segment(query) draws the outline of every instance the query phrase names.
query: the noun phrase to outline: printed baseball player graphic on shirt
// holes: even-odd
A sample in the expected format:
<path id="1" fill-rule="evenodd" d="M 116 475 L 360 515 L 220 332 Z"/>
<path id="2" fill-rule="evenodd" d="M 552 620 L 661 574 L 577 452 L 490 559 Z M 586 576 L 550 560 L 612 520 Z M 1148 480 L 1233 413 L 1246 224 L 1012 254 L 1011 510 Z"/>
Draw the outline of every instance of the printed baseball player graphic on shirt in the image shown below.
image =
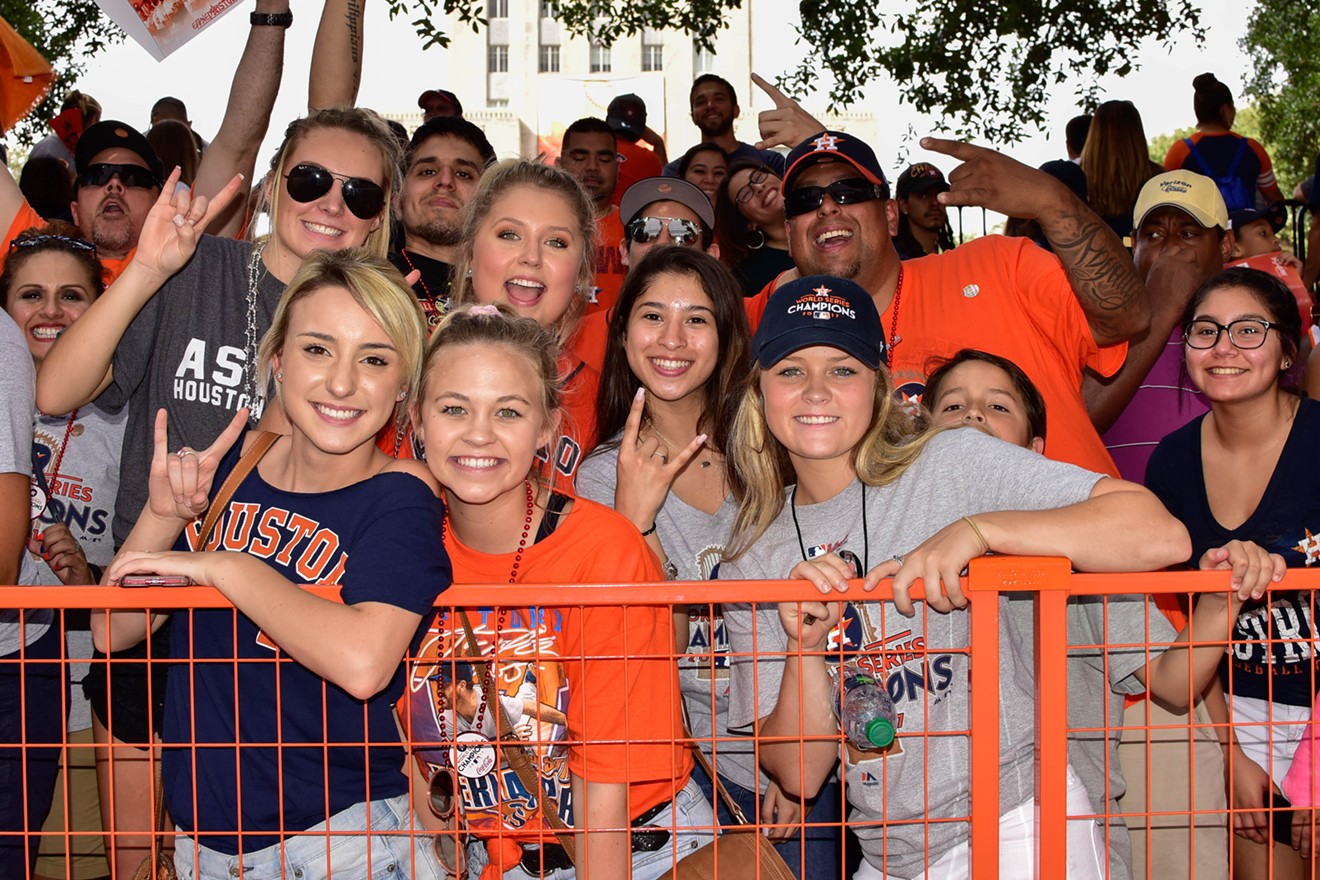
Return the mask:
<path id="1" fill-rule="evenodd" d="M 534 839 L 549 827 L 540 813 L 543 803 L 552 802 L 565 824 L 572 825 L 571 789 L 565 741 L 569 692 L 560 655 L 561 616 L 555 609 L 523 608 L 496 611 L 485 609 L 468 613 L 481 657 L 490 663 L 474 658 L 460 618 L 450 613 L 441 614 L 424 637 L 418 659 L 410 668 L 405 699 L 414 756 L 421 761 L 428 776 L 442 766 L 457 770 L 465 826 L 479 836 Z M 540 791 L 528 792 L 505 756 L 497 753 L 496 742 L 500 749 L 525 748 L 539 776 Z M 502 711 L 513 738 L 499 736 Z"/>

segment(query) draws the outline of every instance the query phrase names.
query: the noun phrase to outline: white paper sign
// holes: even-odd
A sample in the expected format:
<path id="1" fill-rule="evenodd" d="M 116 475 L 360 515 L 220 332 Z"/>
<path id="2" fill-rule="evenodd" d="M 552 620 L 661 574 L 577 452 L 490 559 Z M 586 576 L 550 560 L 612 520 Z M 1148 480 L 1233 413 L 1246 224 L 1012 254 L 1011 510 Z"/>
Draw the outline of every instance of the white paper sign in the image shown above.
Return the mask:
<path id="1" fill-rule="evenodd" d="M 133 39 L 160 61 L 199 34 L 231 9 L 239 4 L 240 0 L 96 0 L 101 9 Z"/>

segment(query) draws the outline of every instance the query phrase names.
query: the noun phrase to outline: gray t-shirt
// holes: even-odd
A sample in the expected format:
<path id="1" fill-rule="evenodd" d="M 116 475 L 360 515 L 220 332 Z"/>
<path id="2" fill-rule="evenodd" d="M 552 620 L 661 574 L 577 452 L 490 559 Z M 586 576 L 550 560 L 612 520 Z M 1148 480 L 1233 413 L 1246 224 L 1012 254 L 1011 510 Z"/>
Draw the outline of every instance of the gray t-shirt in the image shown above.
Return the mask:
<path id="1" fill-rule="evenodd" d="M 689 605 L 689 637 L 684 656 L 679 662 L 679 680 L 688 713 L 690 732 L 722 777 L 752 791 L 763 789 L 765 776 L 757 772 L 754 749 L 745 737 L 731 735 L 727 728 L 729 670 L 728 665 L 728 642 L 721 605 Z M 703 580 L 717 578 L 724 548 L 738 508 L 730 496 L 713 515 L 697 509 L 670 492 L 656 515 L 656 533 L 668 559 L 674 563 L 679 580 Z M 581 465 L 575 478 L 578 495 L 613 508 L 617 477 L 618 446 L 599 447 Z"/>
<path id="2" fill-rule="evenodd" d="M 18 473 L 30 478 L 32 457 L 32 417 L 35 410 L 35 367 L 22 332 L 8 315 L 0 313 L 0 375 L 5 379 L 0 384 L 0 423 L 6 430 L 0 441 L 0 473 Z M 0 609 L 0 656 L 12 654 L 26 644 L 33 644 L 48 630 L 54 615 L 51 609 L 36 609 L 21 612 L 15 609 Z M 21 552 L 18 583 L 24 585 L 37 584 L 36 570 L 27 552 Z"/>
<path id="3" fill-rule="evenodd" d="M 1147 645 L 1157 646 L 1173 642 L 1178 634 L 1169 621 L 1145 595 L 1109 596 L 1088 596 L 1072 598 L 1068 603 L 1068 643 L 1070 647 L 1068 659 L 1068 761 L 1086 788 L 1095 813 L 1118 813 L 1118 800 L 1126 791 L 1117 751 L 1123 724 L 1125 695 L 1139 695 L 1146 690 L 1134 674 L 1160 655 L 1163 649 L 1148 650 Z M 1131 842 L 1121 817 L 1108 822 L 1107 832 L 1112 880 L 1127 880 L 1131 875 Z M 1030 680 L 1030 654 L 1034 641 L 1033 594 L 1010 594 L 1008 606 L 1021 637 L 1015 643 L 1025 651 L 1023 659 Z"/>
<path id="4" fill-rule="evenodd" d="M 37 413 L 33 433 L 33 451 L 44 472 L 51 497 L 39 519 L 41 528 L 57 523 L 65 524 L 83 549 L 88 562 L 105 568 L 115 555 L 111 526 L 120 473 L 119 464 L 128 412 L 108 414 L 93 405 L 78 408 L 71 426 L 69 416 L 53 417 Z M 93 646 L 86 611 L 65 612 L 64 630 L 68 659 L 91 659 Z M 68 730 L 79 731 L 91 728 L 91 709 L 79 685 L 88 672 L 88 663 L 69 663 L 69 676 L 72 683 Z M 41 584 L 60 585 L 58 577 L 40 556 L 29 552 Z"/>
<path id="5" fill-rule="evenodd" d="M 255 364 L 247 364 L 248 308 L 248 266 L 253 246 L 247 242 L 202 235 L 193 258 L 150 299 L 126 330 L 113 359 L 113 381 L 97 400 L 97 405 L 112 414 L 128 406 L 128 419 L 123 446 L 121 480 L 115 511 L 113 530 L 116 547 L 128 536 L 147 499 L 154 421 L 158 408 L 167 409 L 170 450 L 186 445 L 202 450 L 211 444 L 246 400 L 245 370 L 255 370 Z M 258 343 L 268 328 L 285 285 L 261 267 L 253 334 Z"/>
<path id="6" fill-rule="evenodd" d="M 918 822 L 968 816 L 969 742 L 965 735 L 921 737 L 922 731 L 955 731 L 968 729 L 968 613 L 931 613 L 919 602 L 913 619 L 900 615 L 889 602 L 853 601 L 846 608 L 841 629 L 831 635 L 828 649 L 875 670 L 884 681 L 899 713 L 901 752 L 844 764 L 845 786 L 853 810 L 849 819 L 869 863 L 897 878 L 914 877 L 949 850 L 968 838 L 966 822 Z M 847 549 L 869 569 L 896 554 L 907 553 L 942 528 L 964 516 L 993 511 L 1053 509 L 1085 500 L 1101 476 L 1021 449 L 969 428 L 932 437 L 919 459 L 896 481 L 883 487 L 864 487 L 857 480 L 823 504 L 787 506 L 752 548 L 736 561 L 722 564 L 720 576 L 731 579 L 783 579 L 800 560 Z M 732 653 L 730 729 L 750 733 L 756 721 L 770 713 L 777 704 L 787 638 L 774 605 L 728 605 L 724 612 Z M 1032 798 L 1034 738 L 1032 673 L 1017 650 L 1000 650 L 1000 794 L 1001 813 Z M 1001 636 L 1008 644 L 1019 636 L 1007 613 L 1001 615 Z"/>

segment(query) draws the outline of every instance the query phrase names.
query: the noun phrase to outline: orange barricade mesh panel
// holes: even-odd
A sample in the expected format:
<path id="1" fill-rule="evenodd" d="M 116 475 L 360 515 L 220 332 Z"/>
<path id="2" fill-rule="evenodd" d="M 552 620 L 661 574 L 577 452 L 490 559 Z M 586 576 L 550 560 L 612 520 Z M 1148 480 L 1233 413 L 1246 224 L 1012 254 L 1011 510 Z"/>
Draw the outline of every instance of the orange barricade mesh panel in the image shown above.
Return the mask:
<path id="1" fill-rule="evenodd" d="M 106 715 L 109 731 L 136 731 L 110 749 L 88 741 L 18 742 L 10 797 L 30 806 L 24 783 L 51 749 L 99 755 L 105 832 L 41 827 L 38 816 L 0 832 L 8 842 L 57 837 L 60 853 L 76 853 L 81 838 L 104 837 L 107 856 L 122 865 L 176 844 L 174 825 L 207 816 L 207 833 L 180 837 L 177 857 L 219 871 L 271 870 L 283 877 L 328 860 L 331 877 L 440 877 L 439 864 L 491 878 L 518 864 L 538 873 L 577 861 L 580 876 L 601 876 L 621 852 L 639 876 L 660 877 L 730 823 L 694 782 L 694 746 L 739 787 L 755 833 L 841 840 L 831 876 L 904 877 L 935 867 L 977 878 L 1035 876 L 1227 878 L 1234 863 L 1258 876 L 1290 876 L 1296 852 L 1258 845 L 1279 823 L 1305 852 L 1314 846 L 1311 809 L 1291 810 L 1271 794 L 1286 784 L 1305 808 L 1316 801 L 1310 698 L 1315 696 L 1312 590 L 1320 586 L 1318 572 L 1290 570 L 1286 584 L 1297 597 L 1244 617 L 1248 640 L 1193 613 L 1183 635 L 1151 600 L 1170 596 L 1185 609 L 1224 602 L 1227 573 L 1072 575 L 1065 560 L 991 558 L 974 561 L 967 584 L 971 608 L 948 615 L 929 613 L 897 626 L 866 603 L 888 601 L 887 588 L 830 596 L 839 622 L 822 649 L 803 651 L 787 638 L 775 602 L 794 612 L 822 598 L 803 581 L 498 587 L 501 607 L 490 607 L 488 586 L 453 587 L 400 674 L 397 726 L 375 727 L 366 708 L 322 681 L 310 695 L 295 660 L 270 643 L 259 651 L 198 643 L 192 613 L 175 610 L 169 657 L 147 642 L 144 658 L 95 664 L 86 675 L 116 682 L 121 662 L 164 672 L 187 705 L 172 705 L 174 742 L 154 744 L 155 722 Z M 10 608 L 55 608 L 62 629 L 76 609 L 97 609 L 146 628 L 143 606 L 220 614 L 232 640 L 248 638 L 239 615 L 211 588 L 152 589 L 0 587 L 0 601 Z M 878 681 L 897 709 L 897 739 L 886 750 L 860 751 L 824 716 L 837 697 L 807 691 L 821 665 L 856 667 Z M 154 775 L 166 766 L 166 800 L 181 813 L 154 832 Z M 361 809 L 321 824 L 307 819 L 339 812 L 347 779 L 364 780 Z M 1223 693 L 1196 693 L 1192 678 L 1227 656 Z M 773 769 L 780 794 L 763 811 L 760 767 Z M 10 678 L 37 661 L 25 649 L 0 661 Z M 314 792 L 285 789 L 310 769 L 321 775 Z M 52 794 L 68 816 L 76 796 L 66 782 Z M 1242 683 L 1269 667 L 1263 698 Z M 799 876 L 809 867 L 810 850 L 798 848 L 790 861 Z M 789 720 L 772 711 L 789 698 L 805 709 Z M 145 699 L 160 698 L 161 678 L 142 678 Z M 831 799 L 803 815 L 795 795 Z M 67 673 L 78 660 L 61 651 L 56 662 Z M 689 627 L 706 634 L 683 653 Z M 242 694 L 252 681 L 262 682 L 260 700 Z"/>

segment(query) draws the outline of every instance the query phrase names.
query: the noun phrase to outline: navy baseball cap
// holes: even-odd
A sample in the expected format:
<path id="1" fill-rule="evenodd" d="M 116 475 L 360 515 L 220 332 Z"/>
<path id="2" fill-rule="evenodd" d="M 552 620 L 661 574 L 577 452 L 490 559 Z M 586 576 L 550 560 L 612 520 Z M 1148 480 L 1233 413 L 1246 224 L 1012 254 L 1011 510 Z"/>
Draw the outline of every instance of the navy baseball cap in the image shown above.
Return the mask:
<path id="1" fill-rule="evenodd" d="M 1276 233 L 1282 230 L 1287 224 L 1287 209 L 1283 202 L 1276 201 L 1261 209 L 1253 207 L 1230 212 L 1229 217 L 1232 230 L 1237 230 L 1251 223 L 1261 220 L 1267 220 L 1270 224 L 1272 231 Z"/>
<path id="2" fill-rule="evenodd" d="M 767 369 L 794 352 L 807 347 L 822 345 L 839 349 L 855 357 L 872 370 L 887 362 L 887 348 L 880 316 L 869 293 L 853 281 L 825 275 L 814 275 L 795 279 L 779 287 L 770 296 L 753 341 L 754 358 L 762 369 Z"/>
<path id="3" fill-rule="evenodd" d="M 792 190 L 797 176 L 811 166 L 823 162 L 842 161 L 852 165 L 868 182 L 885 187 L 882 198 L 889 198 L 888 183 L 872 148 L 858 137 L 846 133 L 827 130 L 802 142 L 790 152 L 787 158 L 782 190 L 785 194 Z"/>

